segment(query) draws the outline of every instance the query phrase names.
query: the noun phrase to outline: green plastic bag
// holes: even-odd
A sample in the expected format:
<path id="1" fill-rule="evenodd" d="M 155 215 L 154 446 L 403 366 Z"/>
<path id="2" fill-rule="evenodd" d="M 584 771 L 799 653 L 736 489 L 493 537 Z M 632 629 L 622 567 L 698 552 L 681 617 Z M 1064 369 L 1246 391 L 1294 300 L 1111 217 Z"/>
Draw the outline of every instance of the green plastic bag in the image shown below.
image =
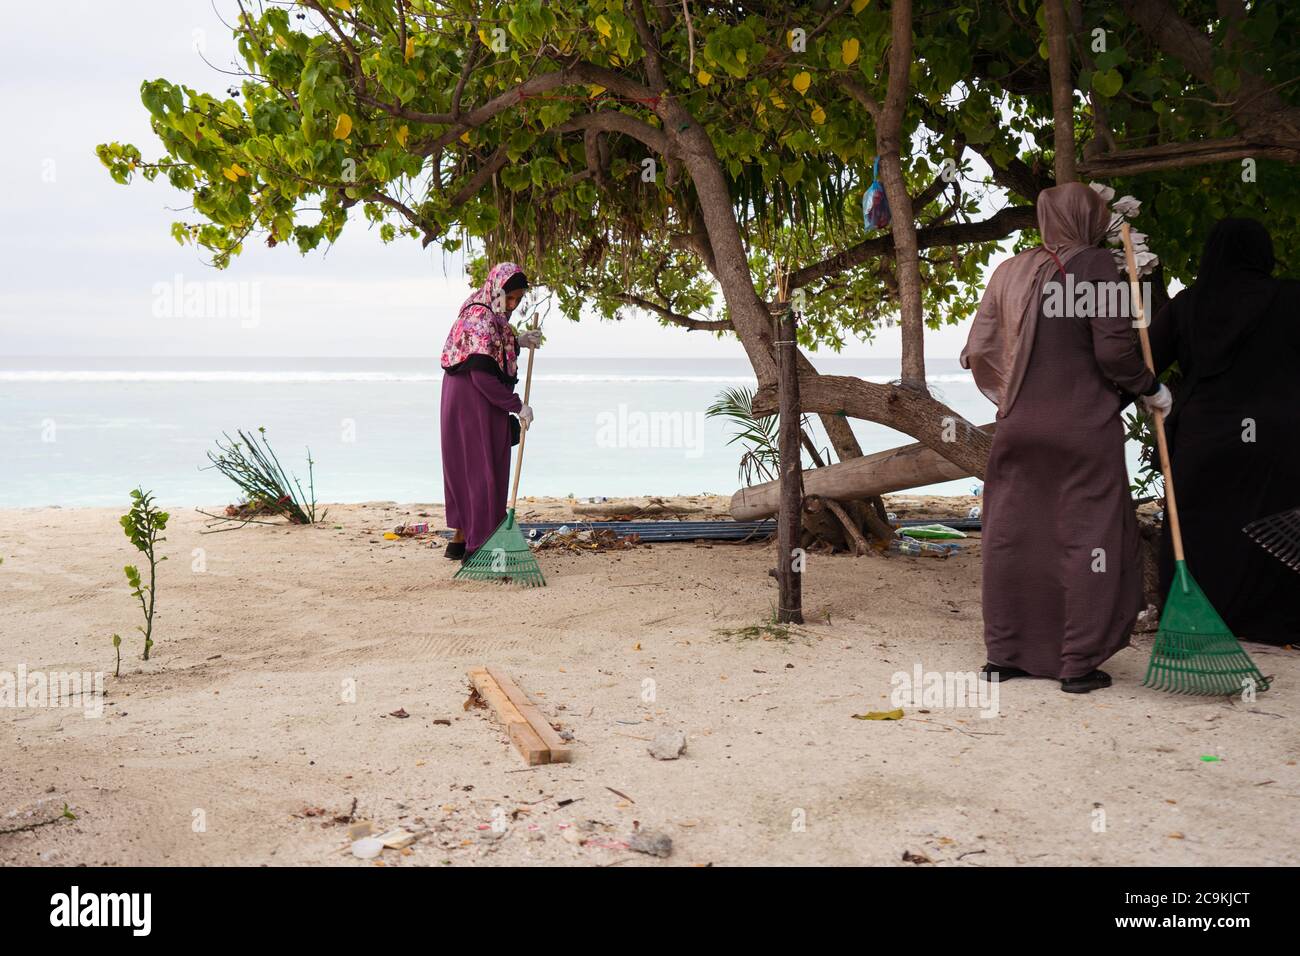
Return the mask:
<path id="1" fill-rule="evenodd" d="M 963 539 L 967 537 L 965 533 L 944 524 L 931 524 L 899 528 L 899 535 L 920 539 Z"/>

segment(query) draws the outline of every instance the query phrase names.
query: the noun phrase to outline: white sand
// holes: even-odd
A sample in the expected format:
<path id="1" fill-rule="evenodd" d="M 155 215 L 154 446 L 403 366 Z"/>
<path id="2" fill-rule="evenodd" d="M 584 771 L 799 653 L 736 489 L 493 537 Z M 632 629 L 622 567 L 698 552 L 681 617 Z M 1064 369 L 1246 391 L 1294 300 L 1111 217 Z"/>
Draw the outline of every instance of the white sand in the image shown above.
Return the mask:
<path id="1" fill-rule="evenodd" d="M 65 708 L 0 708 L 0 832 L 0 860 L 28 864 L 355 864 L 339 813 L 422 834 L 409 853 L 384 851 L 384 865 L 525 863 L 659 865 L 622 845 L 637 823 L 673 837 L 671 864 L 894 864 L 909 850 L 940 865 L 1055 864 L 1293 865 L 1300 861 L 1296 828 L 1299 661 L 1294 651 L 1248 646 L 1277 686 L 1253 703 L 1168 696 L 1139 687 L 1151 637 L 1112 659 L 1113 689 L 1076 698 L 1041 680 L 1003 687 L 998 716 L 983 720 L 975 710 L 908 706 L 903 721 L 854 721 L 852 714 L 886 709 L 895 671 L 972 671 L 982 664 L 978 541 L 952 559 L 811 556 L 805 581 L 806 628 L 787 641 L 722 633 L 764 623 L 776 602 L 769 545 L 660 545 L 604 554 L 542 554 L 549 587 L 532 591 L 451 582 L 452 564 L 423 542 L 383 540 L 382 531 L 431 506 L 335 506 L 323 527 L 261 527 L 201 536 L 202 517 L 176 512 L 164 549 L 153 660 L 141 663 L 137 615 L 120 569 L 136 557 L 108 509 L 39 509 L 0 513 L 0 671 L 107 670 L 107 700 L 102 720 Z M 574 739 L 574 763 L 528 770 L 486 711 L 464 711 L 467 667 L 485 662 L 506 669 Z M 649 737 L 678 728 L 689 738 L 683 758 L 661 763 L 645 753 Z M 111 632 L 124 635 L 123 677 L 112 679 Z M 967 500 L 927 501 L 926 514 L 965 514 Z M 569 514 L 563 502 L 535 503 L 534 516 Z"/>

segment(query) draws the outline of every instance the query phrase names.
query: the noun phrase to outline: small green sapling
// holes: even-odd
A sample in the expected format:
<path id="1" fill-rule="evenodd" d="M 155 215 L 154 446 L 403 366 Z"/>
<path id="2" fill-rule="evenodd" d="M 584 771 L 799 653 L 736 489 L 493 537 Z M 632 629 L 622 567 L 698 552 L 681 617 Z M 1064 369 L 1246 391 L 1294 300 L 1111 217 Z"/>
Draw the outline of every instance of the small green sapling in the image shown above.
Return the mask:
<path id="1" fill-rule="evenodd" d="M 167 558 L 156 556 L 156 545 L 166 540 L 160 533 L 165 530 L 169 515 L 155 507 L 152 493 L 138 488 L 130 492 L 133 503 L 130 511 L 121 517 L 120 522 L 127 536 L 138 551 L 144 554 L 148 563 L 148 585 L 144 583 L 140 570 L 132 565 L 125 566 L 124 571 L 132 591 L 132 596 L 139 600 L 145 620 L 144 625 L 138 627 L 145 639 L 143 659 L 147 661 L 152 644 L 152 629 L 156 597 L 156 566 Z"/>

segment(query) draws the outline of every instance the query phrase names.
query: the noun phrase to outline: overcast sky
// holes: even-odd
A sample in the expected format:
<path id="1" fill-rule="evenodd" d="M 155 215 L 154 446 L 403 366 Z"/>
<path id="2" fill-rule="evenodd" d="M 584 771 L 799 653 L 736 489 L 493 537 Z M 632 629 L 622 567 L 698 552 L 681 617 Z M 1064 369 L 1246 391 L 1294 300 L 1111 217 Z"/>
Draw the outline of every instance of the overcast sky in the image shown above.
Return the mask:
<path id="1" fill-rule="evenodd" d="M 236 81 L 207 66 L 195 46 L 217 67 L 231 68 L 234 46 L 217 13 L 230 17 L 231 0 L 84 0 L 60 3 L 10 4 L 0 42 L 6 68 L 0 81 L 6 145 L 0 152 L 0 196 L 3 200 L 0 268 L 0 366 L 4 356 L 435 356 L 457 307 L 468 291 L 461 261 L 409 240 L 385 246 L 358 215 L 336 246 L 303 257 L 287 244 L 274 249 L 252 242 L 224 273 L 208 268 L 200 251 L 177 245 L 168 232 L 188 200 L 163 182 L 116 185 L 94 155 L 95 144 L 116 140 L 136 144 L 148 159 L 160 155 L 138 95 L 142 79 L 164 77 L 218 94 Z M 739 343 L 661 327 L 647 316 L 616 323 L 554 321 L 548 325 L 548 350 L 556 357 L 741 357 Z M 183 293 L 243 295 L 244 308 L 224 318 L 192 317 L 160 305 L 179 279 Z M 965 328 L 927 333 L 927 355 L 954 358 L 965 341 Z M 854 357 L 897 357 L 898 330 L 883 330 L 874 346 L 854 342 L 843 354 Z"/>

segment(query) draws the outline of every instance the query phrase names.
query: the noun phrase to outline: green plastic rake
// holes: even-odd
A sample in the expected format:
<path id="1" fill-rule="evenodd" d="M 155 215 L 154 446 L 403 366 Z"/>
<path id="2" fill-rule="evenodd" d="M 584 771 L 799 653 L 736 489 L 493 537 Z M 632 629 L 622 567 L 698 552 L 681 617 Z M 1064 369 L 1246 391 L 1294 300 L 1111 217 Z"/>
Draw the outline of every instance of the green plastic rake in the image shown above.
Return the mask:
<path id="1" fill-rule="evenodd" d="M 544 576 L 516 520 L 516 503 L 527 431 L 527 425 L 521 431 L 515 466 L 510 505 L 506 517 L 487 540 L 468 557 L 454 576 L 458 580 L 502 581 L 516 583 L 527 587 L 546 586 Z M 530 347 L 523 404 L 528 405 L 535 350 Z M 534 316 L 534 328 L 538 327 Z"/>
<path id="2" fill-rule="evenodd" d="M 1251 689 L 1263 692 L 1269 684 L 1196 583 L 1186 563 L 1162 412 L 1156 409 L 1153 418 L 1164 483 L 1166 507 L 1175 558 L 1174 575 L 1162 614 L 1143 685 L 1161 690 L 1198 695 L 1233 695 Z M 1143 308 L 1134 253 L 1127 223 L 1122 227 L 1133 305 L 1146 365 L 1154 372 L 1154 363 Z"/>

